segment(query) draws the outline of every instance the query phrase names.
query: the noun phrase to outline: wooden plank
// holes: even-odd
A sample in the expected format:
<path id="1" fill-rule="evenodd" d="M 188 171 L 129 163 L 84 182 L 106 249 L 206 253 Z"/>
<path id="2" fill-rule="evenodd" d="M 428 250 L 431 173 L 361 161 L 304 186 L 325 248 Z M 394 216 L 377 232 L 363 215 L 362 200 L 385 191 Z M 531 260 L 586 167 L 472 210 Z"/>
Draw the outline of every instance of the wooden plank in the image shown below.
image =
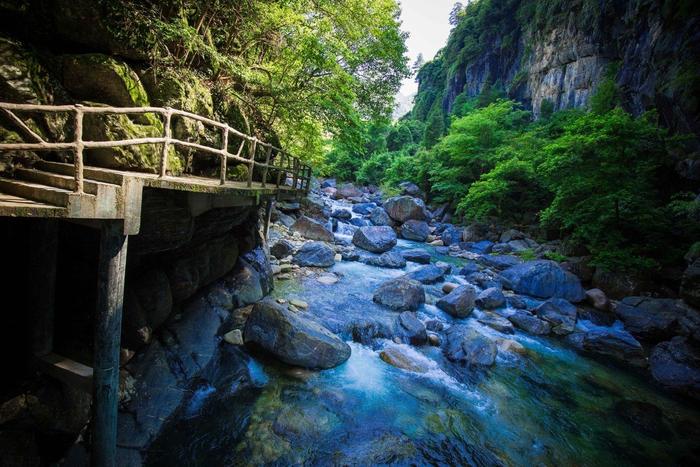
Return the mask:
<path id="1" fill-rule="evenodd" d="M 111 467 L 115 466 L 119 375 L 119 364 L 124 285 L 128 239 L 123 233 L 123 223 L 118 221 L 104 221 L 101 231 L 97 291 L 97 306 L 95 319 L 93 380 L 93 427 L 91 448 L 91 465 L 101 467 Z"/>

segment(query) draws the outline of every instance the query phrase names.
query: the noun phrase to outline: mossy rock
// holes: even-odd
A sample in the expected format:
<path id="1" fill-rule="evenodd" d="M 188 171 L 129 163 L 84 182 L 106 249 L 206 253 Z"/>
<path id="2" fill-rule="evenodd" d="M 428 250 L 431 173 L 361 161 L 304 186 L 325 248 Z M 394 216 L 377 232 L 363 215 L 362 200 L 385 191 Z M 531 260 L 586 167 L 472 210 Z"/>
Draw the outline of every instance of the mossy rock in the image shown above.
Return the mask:
<path id="1" fill-rule="evenodd" d="M 86 114 L 84 120 L 84 129 L 83 138 L 87 141 L 110 141 L 163 136 L 163 123 L 156 118 L 150 119 L 147 124 L 133 121 L 126 115 L 104 115 Z M 160 165 L 160 157 L 163 147 L 159 144 L 147 144 L 121 147 L 93 149 L 86 151 L 86 163 L 94 166 L 124 170 L 130 170 L 157 173 Z M 168 171 L 174 175 L 182 174 L 184 163 L 183 158 L 171 147 L 169 152 Z"/>
<path id="2" fill-rule="evenodd" d="M 137 74 L 125 63 L 103 54 L 83 54 L 79 55 L 67 55 L 62 57 L 62 85 L 75 99 L 92 101 L 119 107 L 138 107 L 150 105 L 148 95 Z"/>
<path id="3" fill-rule="evenodd" d="M 21 103 L 53 103 L 53 87 L 46 71 L 31 52 L 22 44 L 0 36 L 0 98 L 5 101 Z"/>

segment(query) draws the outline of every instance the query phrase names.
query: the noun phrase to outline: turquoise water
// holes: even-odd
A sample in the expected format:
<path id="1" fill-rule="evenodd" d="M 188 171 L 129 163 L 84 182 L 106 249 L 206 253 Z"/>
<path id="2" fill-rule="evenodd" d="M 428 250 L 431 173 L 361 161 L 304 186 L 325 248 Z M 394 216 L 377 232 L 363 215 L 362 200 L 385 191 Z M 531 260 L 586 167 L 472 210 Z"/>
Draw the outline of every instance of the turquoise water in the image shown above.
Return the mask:
<path id="1" fill-rule="evenodd" d="M 192 395 L 153 443 L 147 457 L 150 465 L 375 465 L 379 464 L 422 465 L 697 465 L 700 460 L 700 413 L 686 401 L 675 400 L 651 386 L 644 375 L 609 366 L 576 354 L 555 339 L 539 338 L 519 333 L 507 336 L 480 325 L 473 319 L 454 320 L 433 306 L 439 286 L 428 286 L 428 302 L 418 312 L 421 319 L 436 319 L 448 325 L 461 321 L 495 337 L 513 339 L 525 347 L 521 353 L 501 351 L 494 367 L 479 371 L 448 362 L 438 347 L 412 347 L 377 338 L 365 345 L 353 342 L 348 323 L 367 316 L 390 320 L 393 313 L 372 303 L 372 293 L 383 280 L 406 272 L 381 269 L 357 263 L 341 262 L 331 269 L 341 280 L 331 287 L 318 283 L 314 276 L 278 283 L 272 296 L 304 299 L 311 305 L 308 313 L 351 343 L 352 355 L 344 365 L 320 373 L 287 368 L 260 356 L 250 356 L 242 349 L 224 345 L 214 363 L 203 372 L 202 381 L 192 387 Z M 389 366 L 378 357 L 382 347 L 402 345 L 406 351 L 430 369 L 425 373 L 416 373 Z M 420 246 L 401 241 L 398 249 Z M 641 407 L 632 417 L 626 406 Z M 436 261 L 448 259 L 432 252 Z M 419 266 L 409 263 L 408 270 Z"/>

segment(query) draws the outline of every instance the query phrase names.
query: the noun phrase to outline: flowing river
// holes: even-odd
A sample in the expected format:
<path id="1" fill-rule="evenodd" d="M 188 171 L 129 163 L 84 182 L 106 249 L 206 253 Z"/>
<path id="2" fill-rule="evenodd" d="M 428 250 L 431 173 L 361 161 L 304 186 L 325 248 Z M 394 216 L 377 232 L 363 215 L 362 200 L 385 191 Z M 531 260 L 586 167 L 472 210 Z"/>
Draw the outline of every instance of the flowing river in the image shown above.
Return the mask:
<path id="1" fill-rule="evenodd" d="M 423 322 L 433 320 L 446 327 L 458 322 L 476 327 L 485 334 L 513 339 L 525 348 L 518 353 L 500 351 L 495 366 L 484 370 L 471 369 L 447 360 L 438 346 L 414 347 L 381 339 L 353 338 L 348 323 L 371 316 L 381 319 L 395 313 L 373 303 L 372 294 L 382 281 L 419 267 L 412 262 L 400 270 L 384 269 L 356 262 L 339 262 L 329 270 L 341 278 L 335 285 L 322 285 L 314 275 L 277 282 L 273 298 L 302 299 L 310 304 L 307 313 L 351 344 L 351 359 L 337 368 L 319 372 L 291 369 L 232 345 L 222 345 L 212 365 L 204 369 L 201 384 L 195 384 L 189 397 L 151 445 L 147 462 L 154 466 L 193 465 L 365 465 L 388 464 L 411 465 L 698 465 L 700 458 L 700 413 L 686 401 L 675 400 L 649 384 L 646 376 L 610 366 L 577 354 L 555 338 L 541 338 L 519 332 L 506 336 L 477 322 L 475 318 L 455 319 L 434 307 L 441 285 L 426 286 L 427 302 L 417 312 Z M 405 346 L 407 353 L 429 371 L 418 373 L 393 367 L 381 360 L 378 353 L 387 346 Z M 423 248 L 430 252 L 433 260 L 459 265 L 461 260 L 438 254 L 427 245 L 401 240 L 396 249 Z M 593 326 L 583 320 L 577 326 Z"/>

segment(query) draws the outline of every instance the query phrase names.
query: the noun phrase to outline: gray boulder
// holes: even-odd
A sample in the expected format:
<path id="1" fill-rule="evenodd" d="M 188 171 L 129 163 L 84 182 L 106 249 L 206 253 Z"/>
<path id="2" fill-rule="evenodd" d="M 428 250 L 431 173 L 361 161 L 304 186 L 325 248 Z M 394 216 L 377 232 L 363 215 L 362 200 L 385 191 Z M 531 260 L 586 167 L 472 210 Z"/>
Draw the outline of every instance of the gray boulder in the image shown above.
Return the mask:
<path id="1" fill-rule="evenodd" d="M 354 212 L 363 215 L 368 215 L 378 206 L 374 203 L 369 202 L 371 203 L 358 203 L 353 205 L 352 210 Z"/>
<path id="2" fill-rule="evenodd" d="M 515 326 L 529 333 L 537 335 L 545 335 L 550 333 L 551 329 L 549 322 L 542 320 L 528 312 L 523 310 L 516 310 L 514 314 L 507 317 Z"/>
<path id="3" fill-rule="evenodd" d="M 456 245 L 462 242 L 463 234 L 463 230 L 456 227 L 452 225 L 448 225 L 441 233 L 441 238 L 445 246 Z"/>
<path id="4" fill-rule="evenodd" d="M 556 334 L 561 335 L 570 334 L 575 328 L 577 316 L 577 308 L 572 304 L 564 299 L 556 298 L 552 298 L 538 306 L 534 311 L 538 317 L 550 323 L 552 331 Z"/>
<path id="5" fill-rule="evenodd" d="M 299 232 L 300 235 L 308 239 L 322 241 L 330 243 L 333 243 L 334 239 L 333 233 L 327 229 L 324 225 L 317 221 L 305 216 L 301 216 L 292 224 L 291 229 L 293 231 Z"/>
<path id="6" fill-rule="evenodd" d="M 398 320 L 402 336 L 412 345 L 424 345 L 428 339 L 426 327 L 416 316 L 415 312 L 405 311 L 400 314 Z"/>
<path id="7" fill-rule="evenodd" d="M 421 264 L 429 264 L 431 259 L 430 254 L 426 251 L 422 249 L 412 249 L 408 250 L 405 250 L 400 253 L 407 261 L 409 261 Z"/>
<path id="8" fill-rule="evenodd" d="M 463 318 L 469 316 L 474 308 L 476 296 L 476 289 L 472 286 L 467 284 L 457 287 L 451 292 L 440 299 L 436 304 L 437 307 L 451 315 L 458 318 Z"/>
<path id="9" fill-rule="evenodd" d="M 362 249 L 375 253 L 382 253 L 392 249 L 397 244 L 397 238 L 396 234 L 392 228 L 387 226 L 370 226 L 366 227 L 362 227 L 355 231 L 352 241 L 354 245 Z"/>
<path id="10" fill-rule="evenodd" d="M 382 226 L 393 226 L 394 222 L 389 216 L 387 212 L 381 207 L 375 207 L 370 213 L 370 221 L 373 225 Z"/>
<path id="11" fill-rule="evenodd" d="M 477 321 L 498 331 L 506 334 L 510 334 L 514 333 L 514 329 L 513 325 L 509 320 L 505 318 L 490 312 L 485 312 L 482 317 L 478 318 Z"/>
<path id="12" fill-rule="evenodd" d="M 669 339 L 680 331 L 680 321 L 687 311 L 679 305 L 678 301 L 671 299 L 643 297 L 625 297 L 617 306 L 615 310 L 616 315 L 624 324 L 626 329 L 637 338 L 649 342 L 658 342 Z"/>
<path id="13" fill-rule="evenodd" d="M 585 291 L 581 285 L 580 280 L 573 274 L 563 270 L 556 262 L 547 260 L 537 260 L 516 265 L 507 269 L 501 273 L 506 285 L 515 292 L 541 298 L 562 298 L 575 303 L 585 299 Z"/>
<path id="14" fill-rule="evenodd" d="M 324 268 L 333 266 L 335 263 L 335 252 L 329 245 L 323 242 L 308 242 L 302 246 L 302 247 L 294 257 L 293 261 L 301 266 L 314 267 L 322 267 Z"/>
<path id="15" fill-rule="evenodd" d="M 669 341 L 661 343 L 654 347 L 649 358 L 650 368 L 653 378 L 662 385 L 670 389 L 700 400 L 700 351 L 697 346 L 692 345 L 687 338 L 677 336 Z"/>
<path id="16" fill-rule="evenodd" d="M 331 216 L 332 217 L 337 219 L 346 221 L 351 219 L 352 217 L 352 213 L 345 209 L 337 208 L 332 211 Z"/>
<path id="17" fill-rule="evenodd" d="M 580 352 L 603 357 L 610 358 L 620 363 L 642 368 L 647 366 L 646 358 L 641 344 L 630 334 L 624 330 L 612 328 L 598 328 L 582 332 L 576 332 L 567 336 L 566 341 Z"/>
<path id="18" fill-rule="evenodd" d="M 495 309 L 504 306 L 506 302 L 506 299 L 502 291 L 499 287 L 491 287 L 480 292 L 476 299 L 475 304 L 479 307 L 483 309 Z"/>
<path id="19" fill-rule="evenodd" d="M 261 349 L 287 364 L 313 369 L 325 369 L 337 366 L 344 362 L 350 357 L 351 351 L 350 347 L 327 329 L 319 324 L 294 313 L 270 300 L 263 300 L 255 305 L 251 314 L 246 323 L 243 335 L 245 344 L 253 349 Z"/>
<path id="20" fill-rule="evenodd" d="M 406 260 L 400 253 L 393 251 L 389 251 L 379 255 L 363 254 L 358 257 L 360 262 L 378 267 L 396 269 L 400 269 L 406 267 Z"/>
<path id="21" fill-rule="evenodd" d="M 495 343 L 479 332 L 464 325 L 454 325 L 449 328 L 446 333 L 446 342 L 443 350 L 447 358 L 452 361 L 462 362 L 468 365 L 481 366 L 490 366 L 494 364 L 497 354 L 497 348 Z"/>
<path id="22" fill-rule="evenodd" d="M 444 270 L 434 265 L 430 264 L 421 267 L 407 274 L 406 273 L 406 277 L 420 282 L 424 284 L 433 284 L 443 280 L 444 278 Z"/>
<path id="23" fill-rule="evenodd" d="M 374 294 L 373 301 L 380 304 L 395 310 L 416 310 L 421 304 L 425 303 L 425 292 L 421 283 L 405 277 L 398 277 L 384 282 Z"/>
<path id="24" fill-rule="evenodd" d="M 399 184 L 399 187 L 402 189 L 401 194 L 413 197 L 418 197 L 422 195 L 422 192 L 418 186 L 414 183 L 405 181 Z"/>
<path id="25" fill-rule="evenodd" d="M 388 199 L 383 206 L 392 220 L 403 223 L 409 220 L 427 220 L 427 216 L 425 204 L 421 199 L 408 196 L 401 196 Z"/>
<path id="26" fill-rule="evenodd" d="M 287 240 L 281 239 L 274 244 L 270 248 L 270 254 L 276 258 L 281 259 L 286 257 L 292 254 L 294 249 L 294 245 Z"/>
<path id="27" fill-rule="evenodd" d="M 401 227 L 401 235 L 404 239 L 416 241 L 421 242 L 425 242 L 430 234 L 430 228 L 425 221 L 411 220 L 407 220 Z"/>
<path id="28" fill-rule="evenodd" d="M 477 260 L 482 264 L 489 267 L 499 270 L 503 270 L 517 265 L 523 262 L 519 257 L 508 255 L 483 255 Z"/>

